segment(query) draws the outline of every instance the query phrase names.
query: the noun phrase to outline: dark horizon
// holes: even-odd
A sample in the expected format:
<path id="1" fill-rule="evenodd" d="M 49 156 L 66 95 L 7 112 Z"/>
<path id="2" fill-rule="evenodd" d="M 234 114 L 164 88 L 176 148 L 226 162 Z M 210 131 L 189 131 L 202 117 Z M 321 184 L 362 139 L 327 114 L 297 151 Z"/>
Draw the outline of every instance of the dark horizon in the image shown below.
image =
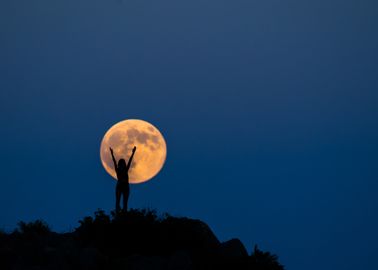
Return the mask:
<path id="1" fill-rule="evenodd" d="M 163 1 L 73 0 L 52 2 L 45 0 L 0 1 L 0 93 L 2 154 L 0 158 L 0 229 L 12 230 L 19 220 L 28 221 L 42 218 L 56 231 L 75 229 L 78 220 L 100 208 L 108 212 L 114 209 L 115 182 L 102 167 L 99 154 L 101 140 L 108 128 L 124 119 L 143 119 L 155 125 L 165 137 L 168 151 L 167 160 L 161 172 L 149 182 L 131 186 L 129 206 L 133 208 L 150 208 L 176 215 L 201 219 L 208 224 L 222 241 L 238 236 L 250 252 L 255 244 L 278 255 L 283 265 L 292 270 L 377 269 L 375 254 L 378 237 L 378 170 L 378 75 L 378 3 L 373 1 L 341 0 L 319 1 L 202 1 Z"/>

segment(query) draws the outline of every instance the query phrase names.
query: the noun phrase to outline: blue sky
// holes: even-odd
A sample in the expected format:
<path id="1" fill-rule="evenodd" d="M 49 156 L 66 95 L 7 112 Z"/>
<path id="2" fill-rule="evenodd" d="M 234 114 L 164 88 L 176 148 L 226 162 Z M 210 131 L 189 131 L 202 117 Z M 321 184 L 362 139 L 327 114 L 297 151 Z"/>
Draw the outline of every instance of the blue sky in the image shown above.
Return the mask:
<path id="1" fill-rule="evenodd" d="M 109 211 L 114 207 L 114 182 L 101 166 L 99 149 L 102 137 L 108 128 L 118 121 L 129 118 L 143 119 L 157 126 L 167 139 L 168 157 L 164 168 L 158 176 L 148 183 L 131 187 L 130 207 L 150 207 L 162 212 L 203 219 L 223 241 L 238 236 L 250 251 L 254 244 L 279 255 L 280 261 L 290 269 L 374 269 L 378 267 L 375 255 L 378 238 L 378 170 L 378 75 L 378 4 L 374 1 L 298 1 L 239 1 L 211 0 L 173 1 L 84 0 L 50 1 L 3 0 L 0 5 L 0 110 L 2 153 L 0 160 L 0 227 L 11 231 L 19 220 L 45 219 L 56 231 L 70 230 L 78 225 L 77 220 L 99 208 Z"/>

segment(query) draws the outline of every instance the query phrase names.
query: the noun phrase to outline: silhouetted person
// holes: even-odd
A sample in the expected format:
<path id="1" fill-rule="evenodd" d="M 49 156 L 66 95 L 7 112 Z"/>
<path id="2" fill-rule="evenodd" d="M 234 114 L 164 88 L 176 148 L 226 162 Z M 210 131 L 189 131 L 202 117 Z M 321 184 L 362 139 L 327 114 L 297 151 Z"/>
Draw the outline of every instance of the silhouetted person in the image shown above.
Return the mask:
<path id="1" fill-rule="evenodd" d="M 126 213 L 129 195 L 129 179 L 128 172 L 130 168 L 132 160 L 136 150 L 136 146 L 133 147 L 132 153 L 127 164 L 126 163 L 124 159 L 120 159 L 118 162 L 118 166 L 114 155 L 113 150 L 110 146 L 110 149 L 112 157 L 114 163 L 114 167 L 116 171 L 118 182 L 117 180 L 116 191 L 116 213 L 120 213 L 120 200 L 122 195 L 123 197 L 123 209 Z"/>

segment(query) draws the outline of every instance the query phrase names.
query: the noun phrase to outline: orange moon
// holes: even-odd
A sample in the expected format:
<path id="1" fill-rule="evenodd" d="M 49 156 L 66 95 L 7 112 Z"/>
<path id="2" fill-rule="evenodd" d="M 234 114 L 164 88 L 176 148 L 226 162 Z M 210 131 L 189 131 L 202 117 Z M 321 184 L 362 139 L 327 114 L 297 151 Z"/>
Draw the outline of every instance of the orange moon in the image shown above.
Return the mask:
<path id="1" fill-rule="evenodd" d="M 166 143 L 163 136 L 157 128 L 146 121 L 133 119 L 129 119 L 119 122 L 114 125 L 107 131 L 102 140 L 100 150 L 100 156 L 102 164 L 105 169 L 113 178 L 117 180 L 116 174 L 109 147 L 113 148 L 114 154 L 117 161 L 123 157 L 127 163 L 131 155 L 133 147 L 137 147 L 129 172 L 129 182 L 135 184 L 145 182 L 150 180 L 159 173 L 165 163 L 167 151 Z"/>

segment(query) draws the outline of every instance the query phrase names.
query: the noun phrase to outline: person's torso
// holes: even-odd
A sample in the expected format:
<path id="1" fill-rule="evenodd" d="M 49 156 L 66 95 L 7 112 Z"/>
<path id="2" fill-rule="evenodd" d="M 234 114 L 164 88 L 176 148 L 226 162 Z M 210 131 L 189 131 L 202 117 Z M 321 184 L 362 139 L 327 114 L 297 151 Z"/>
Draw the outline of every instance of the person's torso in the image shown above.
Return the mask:
<path id="1" fill-rule="evenodd" d="M 117 178 L 119 182 L 123 182 L 128 183 L 129 181 L 129 179 L 128 172 L 125 170 L 121 171 L 117 171 Z"/>

